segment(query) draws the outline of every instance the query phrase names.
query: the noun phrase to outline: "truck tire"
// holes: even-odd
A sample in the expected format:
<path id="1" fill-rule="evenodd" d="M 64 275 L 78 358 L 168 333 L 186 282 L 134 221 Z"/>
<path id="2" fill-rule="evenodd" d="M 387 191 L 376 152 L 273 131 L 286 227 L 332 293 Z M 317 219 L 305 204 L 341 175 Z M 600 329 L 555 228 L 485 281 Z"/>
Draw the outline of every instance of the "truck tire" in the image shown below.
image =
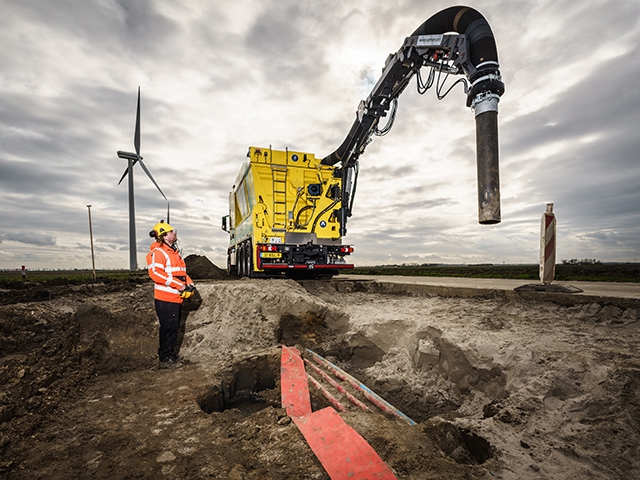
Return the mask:
<path id="1" fill-rule="evenodd" d="M 253 263 L 252 246 L 251 239 L 245 243 L 246 252 L 245 250 L 245 260 L 246 258 L 245 268 L 246 276 L 252 279 L 253 275 Z"/>
<path id="2" fill-rule="evenodd" d="M 231 255 L 232 254 L 228 253 L 227 260 L 227 270 L 230 276 L 237 276 L 237 263 L 234 267 L 231 263 Z"/>
<path id="3" fill-rule="evenodd" d="M 237 273 L 239 277 L 243 277 L 244 275 L 244 244 L 240 244 L 237 248 L 236 262 L 237 266 Z"/>

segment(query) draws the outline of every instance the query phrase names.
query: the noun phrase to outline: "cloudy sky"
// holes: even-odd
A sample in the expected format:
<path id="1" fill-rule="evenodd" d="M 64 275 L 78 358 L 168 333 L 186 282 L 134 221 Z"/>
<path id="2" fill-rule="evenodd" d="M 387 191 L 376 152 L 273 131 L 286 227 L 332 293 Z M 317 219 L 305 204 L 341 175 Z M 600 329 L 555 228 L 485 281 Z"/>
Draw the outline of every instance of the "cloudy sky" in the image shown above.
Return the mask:
<path id="1" fill-rule="evenodd" d="M 372 0 L 238 0 L 231 2 L 200 0 L 0 0 L 0 268 L 91 268 L 88 204 L 91 210 L 97 268 L 129 268 L 127 183 L 117 184 L 127 164 L 116 156 L 116 150 L 132 151 L 137 88 L 141 87 L 142 156 L 171 203 L 171 223 L 177 228 L 184 254 L 205 255 L 220 267 L 226 265 L 227 234 L 220 229 L 220 217 L 228 212 L 227 195 L 250 145 L 305 151 L 324 157 L 341 143 L 354 119 L 357 103 L 368 95 L 387 58 L 425 20 L 454 2 L 406 0 L 379 3 Z M 433 91 L 418 96 L 414 80 L 401 97 L 395 126 L 388 136 L 375 138 L 361 159 L 361 174 L 346 241 L 355 246 L 354 263 L 361 265 L 392 263 L 537 263 L 539 252 L 539 225 L 546 203 L 553 202 L 558 221 L 558 259 L 595 258 L 604 261 L 640 261 L 640 87 L 640 2 L 633 0 L 469 0 L 466 4 L 483 13 L 495 34 L 506 92 L 499 103 L 502 223 L 491 227 L 477 224 L 474 117 L 459 86 L 440 102 Z M 134 171 L 139 265 L 143 266 L 149 243 L 148 230 L 166 213 L 166 203 L 138 165 Z"/>

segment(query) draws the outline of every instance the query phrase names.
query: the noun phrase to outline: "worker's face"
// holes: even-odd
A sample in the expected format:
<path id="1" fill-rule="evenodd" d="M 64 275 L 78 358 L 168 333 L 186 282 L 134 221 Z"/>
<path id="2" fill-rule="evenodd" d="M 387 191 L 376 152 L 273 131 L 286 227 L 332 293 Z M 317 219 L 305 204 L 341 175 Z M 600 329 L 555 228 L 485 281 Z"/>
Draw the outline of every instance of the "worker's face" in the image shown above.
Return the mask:
<path id="1" fill-rule="evenodd" d="M 165 235 L 165 240 L 167 244 L 172 245 L 177 239 L 177 234 L 175 230 L 172 230 Z"/>

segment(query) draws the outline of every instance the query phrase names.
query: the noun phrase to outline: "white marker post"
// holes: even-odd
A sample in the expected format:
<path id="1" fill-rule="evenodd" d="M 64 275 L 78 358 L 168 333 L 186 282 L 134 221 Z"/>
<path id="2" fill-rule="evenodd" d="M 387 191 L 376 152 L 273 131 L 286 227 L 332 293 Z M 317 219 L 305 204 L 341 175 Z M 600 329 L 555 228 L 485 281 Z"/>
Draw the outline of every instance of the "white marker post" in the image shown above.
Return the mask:
<path id="1" fill-rule="evenodd" d="M 540 279 L 544 285 L 551 284 L 554 278 L 555 273 L 556 253 L 556 219 L 553 210 L 553 203 L 548 203 L 546 207 L 546 212 L 542 215 L 541 224 L 540 260 Z"/>

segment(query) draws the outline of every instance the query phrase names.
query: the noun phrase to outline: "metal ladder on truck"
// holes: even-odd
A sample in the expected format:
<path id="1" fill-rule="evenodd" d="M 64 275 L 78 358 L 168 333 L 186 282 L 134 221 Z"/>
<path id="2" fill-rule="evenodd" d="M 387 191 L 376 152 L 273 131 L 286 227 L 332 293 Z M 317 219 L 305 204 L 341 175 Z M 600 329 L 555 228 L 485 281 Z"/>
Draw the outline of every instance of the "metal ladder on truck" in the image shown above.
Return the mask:
<path id="1" fill-rule="evenodd" d="M 273 194 L 273 215 L 272 230 L 275 231 L 282 232 L 286 231 L 287 215 L 287 199 L 286 193 L 287 187 L 286 183 L 287 177 L 287 167 L 280 165 L 271 165 L 272 172 Z"/>

